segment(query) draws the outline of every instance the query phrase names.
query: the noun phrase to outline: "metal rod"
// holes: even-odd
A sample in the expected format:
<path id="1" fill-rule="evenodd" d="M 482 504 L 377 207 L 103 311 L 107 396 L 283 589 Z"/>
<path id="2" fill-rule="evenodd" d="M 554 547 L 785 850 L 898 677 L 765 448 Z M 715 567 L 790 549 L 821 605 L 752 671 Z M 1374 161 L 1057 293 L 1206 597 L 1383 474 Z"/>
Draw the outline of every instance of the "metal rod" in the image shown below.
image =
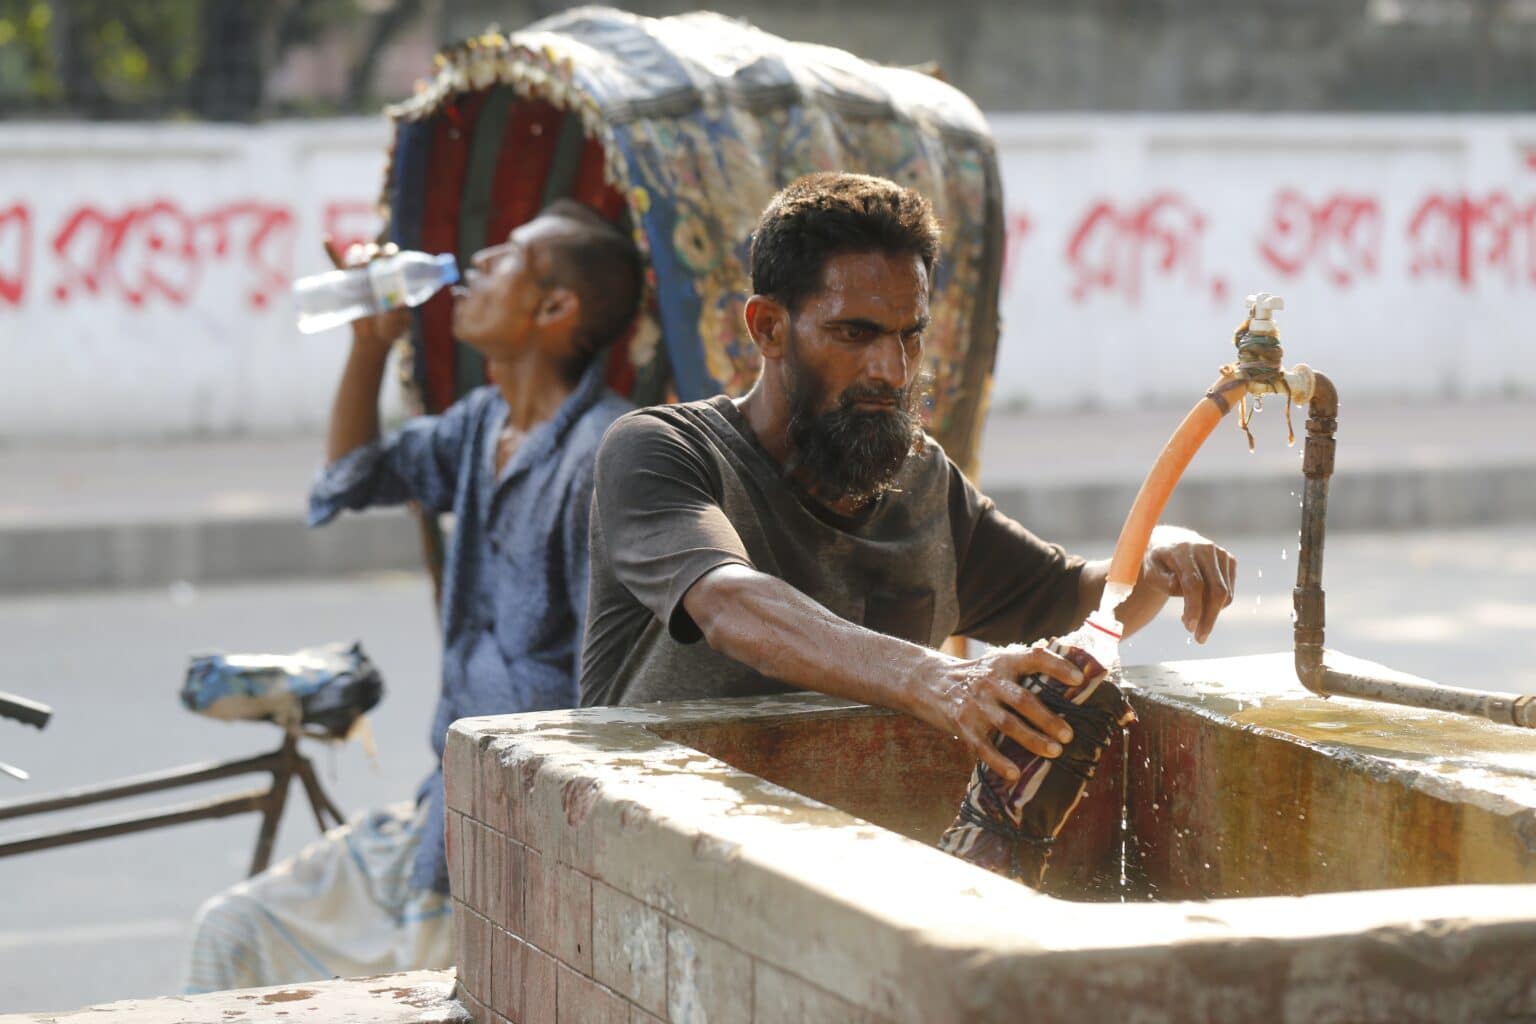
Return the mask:
<path id="1" fill-rule="evenodd" d="M 1329 483 L 1334 467 L 1338 399 L 1335 387 L 1325 375 L 1315 374 L 1315 386 L 1309 405 L 1303 464 L 1305 479 L 1294 604 L 1295 667 L 1301 683 L 1320 696 L 1342 696 L 1464 714 L 1526 728 L 1536 728 L 1536 695 L 1524 696 L 1451 687 L 1400 674 L 1384 675 L 1353 671 L 1338 665 L 1341 657 L 1324 649 L 1325 595 L 1321 584 Z"/>
<path id="2" fill-rule="evenodd" d="M 95 839 L 119 836 L 183 823 L 224 817 L 261 810 L 267 801 L 269 790 L 254 790 L 234 795 L 179 807 L 149 815 L 113 819 L 96 824 L 49 833 L 34 834 L 0 844 L 0 858 L 40 850 L 90 841 Z"/>
<path id="3" fill-rule="evenodd" d="M 264 799 L 262 808 L 263 814 L 249 873 L 252 877 L 264 870 L 268 866 L 295 769 L 295 762 L 301 760 L 296 749 L 297 739 L 289 733 L 279 754 L 280 764 L 274 773 L 272 786 Z"/>
<path id="4" fill-rule="evenodd" d="M 1393 673 L 1389 675 L 1351 671 L 1338 663 L 1345 659 L 1333 652 L 1324 652 L 1323 685 L 1328 693 L 1486 718 L 1495 722 L 1526 727 L 1536 727 L 1536 697 L 1466 689 L 1440 684 L 1408 675 Z"/>
<path id="5" fill-rule="evenodd" d="M 301 758 L 297 771 L 304 788 L 320 829 L 322 833 L 334 826 L 342 824 L 345 818 L 330 799 L 323 789 L 316 774 L 312 763 L 306 758 Z M 326 813 L 332 818 L 332 825 L 326 824 Z"/>
<path id="6" fill-rule="evenodd" d="M 249 758 L 217 764 L 192 765 L 141 775 L 110 784 L 75 789 L 50 797 L 35 800 L 0 803 L 0 821 L 119 799 L 257 772 L 277 772 L 284 747 L 279 750 Z"/>
<path id="7" fill-rule="evenodd" d="M 1325 620 L 1325 595 L 1321 585 L 1329 485 L 1334 466 L 1338 400 L 1336 390 L 1330 379 L 1316 372 L 1309 404 L 1303 460 L 1304 486 L 1296 586 L 1293 592 L 1295 661 L 1298 678 L 1310 690 L 1323 696 L 1321 673 Z"/>
<path id="8" fill-rule="evenodd" d="M 53 712 L 49 706 L 0 690 L 0 717 L 6 717 L 41 729 L 45 727 L 51 718 Z"/>

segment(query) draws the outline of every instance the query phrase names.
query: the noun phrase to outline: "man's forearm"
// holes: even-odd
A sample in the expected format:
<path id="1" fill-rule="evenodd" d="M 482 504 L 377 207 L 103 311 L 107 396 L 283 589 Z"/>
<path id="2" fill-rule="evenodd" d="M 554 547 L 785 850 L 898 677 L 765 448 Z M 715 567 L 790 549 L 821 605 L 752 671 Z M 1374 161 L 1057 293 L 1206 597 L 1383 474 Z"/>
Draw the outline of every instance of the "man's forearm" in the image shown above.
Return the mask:
<path id="1" fill-rule="evenodd" d="M 874 632 L 844 620 L 782 580 L 738 565 L 727 565 L 708 573 L 689 592 L 683 603 L 712 648 L 766 676 L 807 689 L 923 716 L 921 705 L 927 691 L 918 680 L 934 675 L 946 656 L 922 646 Z"/>
<path id="2" fill-rule="evenodd" d="M 1071 687 L 1083 683 L 1082 670 L 1054 652 L 1041 648 L 1006 647 L 994 649 L 977 658 L 957 658 L 846 622 L 784 581 L 739 565 L 724 565 L 701 578 L 684 597 L 684 605 L 711 647 L 764 675 L 803 688 L 907 713 L 964 742 L 977 757 L 1009 780 L 1018 778 L 1019 766 L 1002 753 L 995 739 L 1000 732 L 1035 754 L 1056 758 L 1072 737 L 1071 727 L 1019 681 L 1029 675 L 1048 675 Z"/>
<path id="3" fill-rule="evenodd" d="M 378 406 L 378 397 L 388 356 L 388 348 L 353 342 L 334 400 L 327 438 L 327 462 L 333 462 L 357 448 L 377 439 L 380 432 Z"/>

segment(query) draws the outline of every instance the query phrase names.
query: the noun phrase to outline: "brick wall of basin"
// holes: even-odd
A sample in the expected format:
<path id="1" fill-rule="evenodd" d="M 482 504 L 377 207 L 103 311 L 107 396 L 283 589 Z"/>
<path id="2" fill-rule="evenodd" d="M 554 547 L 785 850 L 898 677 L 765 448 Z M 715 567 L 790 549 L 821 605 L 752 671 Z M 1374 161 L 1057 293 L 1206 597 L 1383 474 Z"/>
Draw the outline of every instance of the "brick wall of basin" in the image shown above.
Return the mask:
<path id="1" fill-rule="evenodd" d="M 446 760 L 449 859 L 459 938 L 459 997 L 481 1024 L 524 1024 L 1018 1021 L 1026 1006 L 1032 1024 L 1096 1019 L 1438 1022 L 1536 1019 L 1536 755 L 1526 734 L 1430 713 L 1399 714 L 1303 693 L 1283 656 L 1134 669 L 1129 678 L 1144 730 L 1090 791 L 1067 844 L 1052 892 L 1036 892 L 939 853 L 930 842 L 952 812 L 968 766 L 962 750 L 908 718 L 808 695 L 460 720 L 450 731 Z M 1073 887 L 1112 873 L 1091 864 L 1118 848 L 1140 849 L 1145 868 L 1174 899 L 1124 903 Z"/>

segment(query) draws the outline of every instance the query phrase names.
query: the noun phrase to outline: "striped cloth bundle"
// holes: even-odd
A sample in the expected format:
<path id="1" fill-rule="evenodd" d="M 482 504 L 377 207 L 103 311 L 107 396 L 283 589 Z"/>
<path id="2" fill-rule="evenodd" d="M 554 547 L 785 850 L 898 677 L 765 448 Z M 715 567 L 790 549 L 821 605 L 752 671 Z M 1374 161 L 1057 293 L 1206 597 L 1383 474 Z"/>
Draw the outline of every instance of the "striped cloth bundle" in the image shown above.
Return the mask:
<path id="1" fill-rule="evenodd" d="M 1034 754 L 1000 733 L 995 740 L 1000 750 L 1022 769 L 1019 779 L 1011 784 L 980 761 L 975 767 L 957 818 L 939 839 L 938 848 L 996 873 L 1037 887 L 1042 881 L 1052 843 L 1081 798 L 1103 752 L 1115 734 L 1136 717 L 1119 689 L 1108 680 L 1109 672 L 1090 655 L 1057 639 L 1044 644 L 1084 671 L 1085 681 L 1074 689 L 1044 675 L 1029 675 L 1019 681 L 1054 712 L 1067 720 L 1073 730 L 1073 738 L 1054 761 Z"/>

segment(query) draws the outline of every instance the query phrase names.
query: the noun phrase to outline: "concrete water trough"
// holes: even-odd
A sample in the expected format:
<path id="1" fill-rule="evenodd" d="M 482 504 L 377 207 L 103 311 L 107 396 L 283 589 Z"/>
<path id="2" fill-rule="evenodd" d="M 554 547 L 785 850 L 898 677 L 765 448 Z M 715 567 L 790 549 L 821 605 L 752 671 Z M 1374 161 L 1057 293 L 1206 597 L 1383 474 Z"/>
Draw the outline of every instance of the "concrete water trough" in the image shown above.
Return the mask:
<path id="1" fill-rule="evenodd" d="M 1313 697 L 1296 684 L 1289 654 L 1130 668 L 1124 681 L 1140 719 L 1111 750 L 1053 853 L 1045 892 L 1037 892 L 940 853 L 931 844 L 952 818 L 972 764 L 956 742 L 904 716 L 809 695 L 460 720 L 452 729 L 447 754 L 450 862 L 460 931 L 459 995 L 480 1021 L 1019 1021 L 1536 1021 L 1536 740 L 1530 733 L 1448 714 Z"/>

